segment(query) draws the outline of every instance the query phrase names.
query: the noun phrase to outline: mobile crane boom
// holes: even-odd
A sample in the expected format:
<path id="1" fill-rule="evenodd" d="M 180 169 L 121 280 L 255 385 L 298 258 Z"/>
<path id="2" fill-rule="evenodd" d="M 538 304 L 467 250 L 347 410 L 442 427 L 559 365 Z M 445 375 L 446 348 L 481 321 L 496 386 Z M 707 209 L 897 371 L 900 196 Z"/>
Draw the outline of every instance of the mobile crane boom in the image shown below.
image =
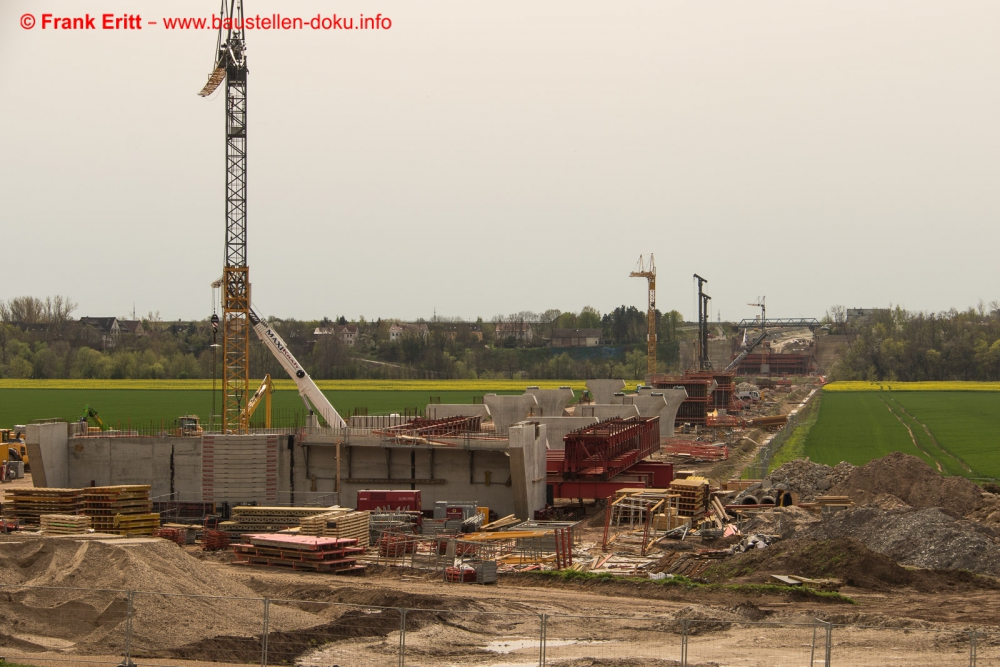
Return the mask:
<path id="1" fill-rule="evenodd" d="M 310 377 L 297 361 L 282 339 L 266 320 L 258 316 L 252 307 L 249 311 L 249 316 L 255 332 L 258 337 L 268 348 L 289 375 L 295 382 L 301 397 L 309 410 L 317 413 L 326 421 L 329 426 L 336 428 L 346 428 L 347 424 Z"/>

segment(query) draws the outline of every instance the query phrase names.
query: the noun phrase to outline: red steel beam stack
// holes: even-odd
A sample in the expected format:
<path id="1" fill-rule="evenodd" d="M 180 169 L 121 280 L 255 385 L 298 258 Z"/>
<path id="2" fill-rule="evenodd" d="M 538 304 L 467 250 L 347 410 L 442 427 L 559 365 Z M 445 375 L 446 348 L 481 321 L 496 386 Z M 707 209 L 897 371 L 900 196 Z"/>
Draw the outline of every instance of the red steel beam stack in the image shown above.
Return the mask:
<path id="1" fill-rule="evenodd" d="M 564 456 L 559 471 L 564 479 L 575 479 L 581 475 L 605 481 L 626 470 L 659 449 L 659 417 L 630 417 L 625 419 L 614 418 L 571 432 L 565 436 Z"/>
<path id="2" fill-rule="evenodd" d="M 331 571 L 339 574 L 363 570 L 365 566 L 357 564 L 355 556 L 364 552 L 363 548 L 357 546 L 357 539 L 350 538 L 309 537 L 305 536 L 264 534 L 250 534 L 244 536 L 245 542 L 233 546 L 238 560 L 233 561 L 234 564 L 247 565 L 282 566 L 297 569 L 320 571 Z"/>

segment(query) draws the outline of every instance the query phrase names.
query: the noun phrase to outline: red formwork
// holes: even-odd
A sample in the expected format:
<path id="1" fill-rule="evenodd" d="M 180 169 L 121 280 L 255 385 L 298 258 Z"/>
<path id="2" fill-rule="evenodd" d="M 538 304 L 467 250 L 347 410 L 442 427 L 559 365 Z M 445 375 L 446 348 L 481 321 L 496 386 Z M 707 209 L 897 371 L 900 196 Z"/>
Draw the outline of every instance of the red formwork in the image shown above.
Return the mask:
<path id="1" fill-rule="evenodd" d="M 768 375 L 772 376 L 791 375 L 808 375 L 815 370 L 815 361 L 812 354 L 779 353 L 774 354 L 768 353 L 752 353 L 742 360 L 736 370 L 738 375 Z M 766 364 L 768 368 L 768 372 L 762 372 L 762 368 Z"/>
<path id="2" fill-rule="evenodd" d="M 659 417 L 631 417 L 627 418 L 614 418 L 571 432 L 565 436 L 562 460 L 547 461 L 547 470 L 560 475 L 563 479 L 570 480 L 580 477 L 589 477 L 599 481 L 607 481 L 628 469 L 659 449 Z"/>
<path id="3" fill-rule="evenodd" d="M 730 410 L 735 394 L 735 372 L 719 371 L 693 371 L 685 373 L 685 378 L 706 379 L 714 381 L 716 386 L 709 396 L 707 402 L 708 410 L 723 409 Z"/>
<path id="4" fill-rule="evenodd" d="M 712 392 L 713 379 L 710 373 L 706 376 L 700 376 L 686 375 L 682 377 L 660 375 L 651 377 L 651 384 L 656 389 L 685 388 L 688 398 L 680 405 L 675 418 L 675 426 L 687 423 L 694 425 L 705 425 Z"/>
<path id="5" fill-rule="evenodd" d="M 642 461 L 606 482 L 593 477 L 580 476 L 572 480 L 564 480 L 561 475 L 550 473 L 547 477 L 547 485 L 552 489 L 551 494 L 553 499 L 604 499 L 614 496 L 618 490 L 626 488 L 647 488 L 660 489 L 667 488 L 673 479 L 673 464 L 659 461 Z"/>

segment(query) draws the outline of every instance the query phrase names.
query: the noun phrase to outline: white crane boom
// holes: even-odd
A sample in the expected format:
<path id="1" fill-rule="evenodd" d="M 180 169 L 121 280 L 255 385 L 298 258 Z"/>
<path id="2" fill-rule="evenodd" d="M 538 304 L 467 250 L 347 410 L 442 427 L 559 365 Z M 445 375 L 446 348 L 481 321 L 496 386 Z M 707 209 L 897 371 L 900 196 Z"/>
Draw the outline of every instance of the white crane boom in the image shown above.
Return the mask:
<path id="1" fill-rule="evenodd" d="M 336 428 L 346 428 L 347 424 L 310 377 L 297 361 L 278 334 L 265 319 L 261 318 L 250 308 L 250 318 L 257 335 L 268 348 L 296 384 L 300 395 L 308 408 L 315 411 L 326 421 L 329 426 Z"/>

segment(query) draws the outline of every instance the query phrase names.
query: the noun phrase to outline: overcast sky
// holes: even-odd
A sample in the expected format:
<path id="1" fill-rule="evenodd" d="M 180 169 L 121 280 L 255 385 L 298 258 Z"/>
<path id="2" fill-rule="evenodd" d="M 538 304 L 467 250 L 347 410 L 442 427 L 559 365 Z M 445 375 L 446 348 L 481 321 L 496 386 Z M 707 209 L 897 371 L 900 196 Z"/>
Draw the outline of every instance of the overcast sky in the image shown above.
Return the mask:
<path id="1" fill-rule="evenodd" d="M 645 307 L 644 283 L 628 276 L 640 254 L 656 253 L 659 307 L 693 317 L 692 273 L 708 277 L 714 318 L 753 317 L 756 297 L 766 294 L 769 316 L 821 316 L 832 305 L 940 310 L 999 298 L 997 266 L 1000 158 L 1000 3 L 943 1 L 541 2 L 247 0 L 247 15 L 328 16 L 387 15 L 392 29 L 379 31 L 252 31 L 249 35 L 249 259 L 254 302 L 263 314 L 298 318 L 479 316 L 525 310 Z M 199 319 L 212 313 L 211 282 L 221 274 L 224 234 L 224 91 L 207 100 L 197 96 L 214 64 L 215 32 L 162 29 L 166 16 L 211 16 L 217 0 L 154 2 L 103 0 L 0 1 L 0 208 L 3 256 L 0 298 L 67 294 L 80 304 L 77 315 L 106 316 L 159 311 L 165 319 Z M 131 31 L 58 31 L 41 28 L 42 13 L 69 16 L 133 13 L 161 23 Z M 31 31 L 20 27 L 25 12 L 38 20 Z"/>

